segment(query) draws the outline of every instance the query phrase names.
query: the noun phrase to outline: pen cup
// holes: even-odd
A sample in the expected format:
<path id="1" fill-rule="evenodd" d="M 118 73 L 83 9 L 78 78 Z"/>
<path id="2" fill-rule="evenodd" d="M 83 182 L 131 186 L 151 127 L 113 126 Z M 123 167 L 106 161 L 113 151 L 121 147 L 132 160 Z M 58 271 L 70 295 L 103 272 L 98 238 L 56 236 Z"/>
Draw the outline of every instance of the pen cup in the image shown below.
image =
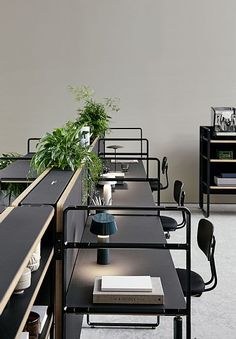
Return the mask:
<path id="1" fill-rule="evenodd" d="M 29 339 L 38 339 L 39 335 L 40 327 L 40 316 L 38 313 L 34 312 L 30 312 L 28 319 L 24 328 L 24 332 L 25 331 L 29 332 Z"/>

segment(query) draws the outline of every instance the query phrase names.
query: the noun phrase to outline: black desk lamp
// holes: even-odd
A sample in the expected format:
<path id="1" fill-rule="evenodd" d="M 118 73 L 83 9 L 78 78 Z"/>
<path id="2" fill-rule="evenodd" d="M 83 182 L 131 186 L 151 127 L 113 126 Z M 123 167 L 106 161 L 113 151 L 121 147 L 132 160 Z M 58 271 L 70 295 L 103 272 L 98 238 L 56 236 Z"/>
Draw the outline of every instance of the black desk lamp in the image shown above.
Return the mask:
<path id="1" fill-rule="evenodd" d="M 114 149 L 115 155 L 115 173 L 116 171 L 116 155 L 117 149 L 123 148 L 123 146 L 119 145 L 109 145 L 111 146 L 107 146 L 107 148 Z"/>
<path id="2" fill-rule="evenodd" d="M 109 236 L 113 234 L 117 231 L 117 226 L 115 221 L 114 216 L 108 213 L 98 213 L 92 217 L 92 220 L 90 229 L 91 233 L 96 234 L 97 236 L 98 243 L 108 243 L 109 241 Z M 109 249 L 107 248 L 101 248 L 97 249 L 97 264 L 99 264 L 104 265 L 109 264 Z"/>

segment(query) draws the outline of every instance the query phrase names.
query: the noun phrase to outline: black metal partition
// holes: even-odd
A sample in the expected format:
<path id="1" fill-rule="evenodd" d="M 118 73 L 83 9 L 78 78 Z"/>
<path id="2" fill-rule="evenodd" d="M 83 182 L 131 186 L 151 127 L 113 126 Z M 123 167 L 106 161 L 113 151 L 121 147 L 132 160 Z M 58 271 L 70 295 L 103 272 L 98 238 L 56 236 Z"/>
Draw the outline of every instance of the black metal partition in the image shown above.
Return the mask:
<path id="1" fill-rule="evenodd" d="M 101 138 L 99 139 L 98 148 L 98 155 L 113 155 L 114 153 L 104 151 L 102 152 L 100 151 L 101 147 L 101 145 L 99 144 L 103 143 L 104 145 L 104 150 L 106 147 L 106 142 L 116 141 L 125 142 L 139 142 L 140 144 L 140 152 L 132 152 L 134 153 L 128 152 L 120 152 L 115 154 L 118 156 L 123 156 L 128 154 L 130 155 L 134 155 L 143 157 L 144 156 L 149 157 L 149 142 L 147 138 Z M 143 149 L 143 141 L 145 144 L 145 148 L 143 152 Z"/>
<path id="2" fill-rule="evenodd" d="M 63 219 L 64 230 L 63 231 L 63 246 L 64 258 L 66 250 L 75 249 L 79 249 L 77 260 L 75 265 L 70 284 L 67 289 L 64 283 L 63 292 L 63 300 L 64 318 L 69 314 L 124 314 L 161 315 L 175 316 L 174 325 L 175 329 L 174 334 L 174 338 L 182 338 L 182 326 L 178 326 L 180 317 L 182 315 L 186 316 L 186 338 L 191 339 L 191 306 L 190 287 L 191 253 L 191 213 L 186 207 L 166 207 L 156 206 L 152 207 L 116 206 L 70 206 L 65 209 Z M 163 288 L 166 294 L 166 304 L 162 305 L 151 305 L 99 304 L 93 304 L 91 301 L 92 290 L 94 279 L 93 274 L 91 269 L 92 278 L 86 284 L 86 279 L 83 272 L 88 272 L 91 256 L 89 253 L 93 250 L 99 248 L 108 248 L 118 250 L 117 258 L 121 259 L 120 255 L 128 249 L 134 251 L 136 257 L 139 252 L 135 251 L 142 249 L 142 254 L 139 259 L 143 260 L 148 257 L 147 269 L 156 274 L 156 266 L 160 269 L 160 275 L 163 279 Z M 72 211 L 88 211 L 88 214 L 95 210 L 108 210 L 117 217 L 126 218 L 141 216 L 147 221 L 153 220 L 148 218 L 155 218 L 157 224 L 150 233 L 151 241 L 145 243 L 145 238 L 149 232 L 146 231 L 146 227 L 133 241 L 129 241 L 130 237 L 127 227 L 125 230 L 127 241 L 114 241 L 104 244 L 98 244 L 93 236 L 88 229 L 90 215 L 84 229 L 84 233 L 80 242 L 68 241 L 66 236 L 67 232 L 67 215 Z M 161 211 L 179 211 L 185 213 L 187 222 L 186 227 L 186 241 L 183 243 L 167 243 L 160 225 L 158 214 Z M 187 293 L 186 302 L 170 255 L 170 250 L 186 250 Z M 153 241 L 152 232 L 157 232 L 157 242 Z M 64 336 L 66 332 L 66 322 L 63 321 Z M 139 264 L 138 272 L 142 272 L 143 266 Z M 158 251 L 158 255 L 154 256 L 153 250 Z M 146 253 L 152 250 L 151 257 Z M 139 227 L 136 220 L 135 221 L 135 227 Z M 132 273 L 137 272 L 135 267 Z M 65 275 L 62 282 L 65 283 Z M 164 261 L 165 265 L 160 268 Z M 82 251 L 86 251 L 84 256 Z"/>
<path id="3" fill-rule="evenodd" d="M 118 130 L 133 131 L 138 131 L 139 137 L 141 140 L 143 137 L 143 133 L 142 128 L 138 127 L 113 127 L 108 130 L 114 131 L 112 130 Z M 141 153 L 143 152 L 142 149 L 143 149 L 143 145 L 141 141 L 140 149 Z"/>
<path id="4" fill-rule="evenodd" d="M 106 181 L 112 181 L 112 180 L 120 182 L 150 182 L 150 180 L 156 180 L 160 183 L 160 161 L 158 158 L 154 157 L 133 157 L 133 153 L 126 153 L 126 157 L 119 157 L 119 161 L 126 160 L 136 160 L 139 162 L 145 161 L 147 170 L 140 173 L 139 171 L 131 174 L 130 176 L 128 172 L 127 172 L 124 178 L 119 177 L 113 178 L 115 179 L 108 178 L 104 178 L 101 180 Z M 150 162 L 155 163 L 156 171 L 156 176 L 154 177 L 150 177 Z M 108 161 L 115 160 L 115 157 L 108 156 L 110 157 L 100 155 L 100 157 L 103 161 L 110 160 Z M 157 193 L 157 204 L 160 205 L 160 190 L 158 190 Z M 131 165 L 134 166 L 134 164 Z"/>
<path id="5" fill-rule="evenodd" d="M 31 141 L 38 141 L 42 138 L 31 137 L 33 138 L 29 138 L 27 141 L 27 153 L 34 153 L 32 152 L 31 151 Z"/>

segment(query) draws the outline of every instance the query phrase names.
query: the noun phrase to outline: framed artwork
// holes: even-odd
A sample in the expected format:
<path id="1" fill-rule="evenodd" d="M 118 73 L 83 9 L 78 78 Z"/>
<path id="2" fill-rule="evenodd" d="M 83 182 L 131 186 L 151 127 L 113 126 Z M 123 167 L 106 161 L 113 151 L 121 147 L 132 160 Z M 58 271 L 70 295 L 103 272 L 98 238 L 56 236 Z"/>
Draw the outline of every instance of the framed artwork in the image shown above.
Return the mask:
<path id="1" fill-rule="evenodd" d="M 217 136 L 236 136 L 236 112 L 235 108 L 231 107 L 211 107 L 214 133 Z"/>

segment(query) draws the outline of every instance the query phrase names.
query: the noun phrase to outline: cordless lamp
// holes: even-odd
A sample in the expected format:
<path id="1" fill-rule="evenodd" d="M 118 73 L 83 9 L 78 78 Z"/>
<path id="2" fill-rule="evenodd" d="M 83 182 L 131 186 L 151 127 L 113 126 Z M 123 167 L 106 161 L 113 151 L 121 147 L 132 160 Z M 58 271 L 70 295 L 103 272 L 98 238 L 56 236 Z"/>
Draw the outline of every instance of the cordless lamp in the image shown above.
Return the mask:
<path id="1" fill-rule="evenodd" d="M 98 243 L 108 243 L 109 241 L 109 236 L 113 234 L 117 231 L 117 226 L 115 221 L 114 216 L 108 213 L 98 213 L 92 217 L 91 227 L 90 228 L 90 232 L 97 235 L 97 239 Z M 97 264 L 99 264 L 104 265 L 109 264 L 109 248 L 98 248 L 97 251 Z"/>
<path id="2" fill-rule="evenodd" d="M 115 159 L 115 171 L 116 173 L 116 169 L 117 165 L 116 167 L 116 161 L 117 149 L 123 148 L 123 146 L 119 145 L 109 145 L 111 146 L 107 146 L 107 148 L 114 149 Z"/>

